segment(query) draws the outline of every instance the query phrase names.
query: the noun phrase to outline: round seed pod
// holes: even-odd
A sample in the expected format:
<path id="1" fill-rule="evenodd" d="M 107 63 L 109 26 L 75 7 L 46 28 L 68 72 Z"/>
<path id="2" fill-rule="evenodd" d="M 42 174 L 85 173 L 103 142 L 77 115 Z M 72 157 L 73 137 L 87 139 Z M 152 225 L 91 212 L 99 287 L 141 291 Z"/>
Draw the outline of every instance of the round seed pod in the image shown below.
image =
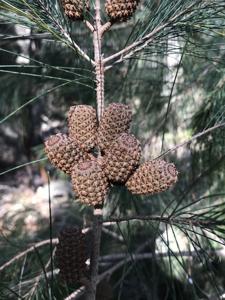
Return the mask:
<path id="1" fill-rule="evenodd" d="M 89 160 L 78 164 L 73 168 L 72 173 L 72 186 L 80 201 L 82 203 L 92 206 L 102 205 L 105 199 L 109 189 L 109 184 L 106 176 L 97 160 Z"/>
<path id="2" fill-rule="evenodd" d="M 141 195 L 152 194 L 162 192 L 166 190 L 176 183 L 178 173 L 174 164 L 172 163 L 168 163 L 162 160 L 154 160 L 152 161 L 146 162 L 140 166 L 128 180 L 126 183 L 126 185 L 129 191 L 134 194 L 143 194 Z"/>
<path id="3" fill-rule="evenodd" d="M 83 20 L 85 12 L 89 10 L 89 2 L 85 0 L 86 1 L 80 0 L 61 0 L 62 5 L 66 16 L 73 21 L 76 21 Z"/>
<path id="4" fill-rule="evenodd" d="M 105 157 L 104 166 L 104 171 L 109 180 L 113 182 L 117 182 L 124 183 L 135 169 L 136 169 L 139 164 L 140 159 L 141 155 L 141 147 L 140 142 L 136 139 L 134 135 L 123 133 L 111 144 L 111 146 L 106 153 Z"/>
<path id="5" fill-rule="evenodd" d="M 44 143 L 45 147 L 45 151 L 47 155 L 48 158 L 53 165 L 66 173 L 70 175 L 72 169 L 74 165 L 81 161 L 88 159 L 89 155 L 82 150 L 81 150 L 75 142 L 70 138 L 66 135 L 61 133 L 58 133 L 47 138 Z"/>
<path id="6" fill-rule="evenodd" d="M 100 121 L 99 127 L 98 130 L 98 144 L 101 150 L 105 151 L 111 144 L 113 140 L 115 140 L 120 134 L 124 132 L 128 132 L 130 125 L 132 117 L 132 113 L 130 107 L 127 105 L 122 104 L 118 103 L 112 103 L 106 108 Z"/>
<path id="7" fill-rule="evenodd" d="M 97 125 L 96 112 L 94 108 L 90 106 L 86 105 L 78 105 L 70 107 L 68 114 L 68 120 L 69 136 L 73 139 L 78 143 L 79 147 L 87 151 L 94 147 L 96 143 Z"/>
<path id="8" fill-rule="evenodd" d="M 88 253 L 86 244 L 85 237 L 80 228 L 75 226 L 73 227 L 67 227 L 60 232 L 59 239 L 59 243 L 57 244 L 55 256 L 57 266 L 60 270 L 59 275 L 62 280 L 70 284 L 74 284 L 79 283 L 81 279 L 87 275 L 87 268 L 86 261 L 88 257 L 87 254 Z"/>
<path id="9" fill-rule="evenodd" d="M 112 22 L 126 22 L 129 18 L 133 17 L 132 16 L 135 12 L 139 2 L 139 0 L 107 0 L 105 5 L 105 9 L 107 14 Z"/>

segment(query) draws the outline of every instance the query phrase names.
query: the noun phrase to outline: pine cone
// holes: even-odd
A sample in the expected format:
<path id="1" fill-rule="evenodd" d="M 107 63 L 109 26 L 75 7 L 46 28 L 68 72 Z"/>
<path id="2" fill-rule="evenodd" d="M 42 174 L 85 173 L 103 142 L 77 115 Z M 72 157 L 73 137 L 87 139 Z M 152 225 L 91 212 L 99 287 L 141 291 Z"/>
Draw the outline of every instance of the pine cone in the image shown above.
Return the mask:
<path id="1" fill-rule="evenodd" d="M 79 148 L 77 144 L 71 139 L 66 135 L 61 133 L 59 133 L 48 137 L 48 138 L 45 142 L 45 151 L 48 157 L 48 158 L 53 165 L 66 173 L 70 175 L 72 167 L 77 163 L 81 161 L 89 159 L 89 155 Z"/>
<path id="2" fill-rule="evenodd" d="M 85 0 L 84 1 L 80 0 L 61 0 L 64 11 L 68 18 L 69 18 L 74 21 L 79 20 L 83 20 L 84 16 L 84 14 L 88 9 L 89 11 L 89 3 Z"/>
<path id="3" fill-rule="evenodd" d="M 170 187 L 177 181 L 177 177 L 178 173 L 174 164 L 172 163 L 168 163 L 162 160 L 154 160 L 145 163 L 138 168 L 135 172 L 128 180 L 126 183 L 127 188 L 134 194 L 152 194 L 162 192 L 166 190 Z"/>
<path id="4" fill-rule="evenodd" d="M 105 9 L 107 14 L 112 22 L 124 22 L 131 18 L 135 11 L 138 5 L 139 1 L 140 0 L 107 0 L 105 5 Z"/>
<path id="5" fill-rule="evenodd" d="M 87 151 L 94 147 L 96 142 L 97 126 L 96 112 L 95 109 L 90 106 L 86 105 L 78 105 L 74 106 L 71 106 L 68 113 L 68 118 L 69 136 L 76 141 L 81 148 L 87 150 Z"/>
<path id="6" fill-rule="evenodd" d="M 102 205 L 106 197 L 109 187 L 107 179 L 99 163 L 95 160 L 90 160 L 78 164 L 73 168 L 72 173 L 72 182 L 73 188 L 75 192 L 79 198 L 80 202 L 91 206 Z"/>
<path id="7" fill-rule="evenodd" d="M 113 182 L 119 182 L 124 183 L 135 169 L 138 166 L 141 154 L 141 149 L 140 142 L 136 139 L 134 135 L 123 133 L 114 141 L 105 156 L 105 161 L 104 165 L 105 165 L 104 171 L 109 180 Z"/>
<path id="8" fill-rule="evenodd" d="M 98 132 L 98 144 L 100 148 L 104 151 L 109 147 L 113 140 L 117 138 L 121 133 L 126 132 L 129 130 L 130 122 L 131 124 L 132 113 L 130 107 L 127 105 L 116 103 L 111 103 L 105 110 L 103 114 L 103 116 L 100 122 Z"/>
<path id="9" fill-rule="evenodd" d="M 56 260 L 56 264 L 60 271 L 59 275 L 66 283 L 72 284 L 79 283 L 81 279 L 86 276 L 87 270 L 86 262 L 87 258 L 87 251 L 85 243 L 85 236 L 82 232 L 80 228 L 76 227 L 67 227 L 60 233 L 55 256 Z"/>

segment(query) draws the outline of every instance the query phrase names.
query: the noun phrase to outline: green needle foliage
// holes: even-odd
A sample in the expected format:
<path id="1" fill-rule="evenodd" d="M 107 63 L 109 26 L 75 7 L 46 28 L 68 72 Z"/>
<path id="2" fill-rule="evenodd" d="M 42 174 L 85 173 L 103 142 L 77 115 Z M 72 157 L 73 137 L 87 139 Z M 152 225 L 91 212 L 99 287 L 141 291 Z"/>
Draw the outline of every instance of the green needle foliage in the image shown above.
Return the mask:
<path id="1" fill-rule="evenodd" d="M 104 34 L 103 49 L 106 70 L 105 83 L 106 105 L 112 102 L 130 103 L 133 113 L 132 131 L 140 138 L 144 150 L 143 160 L 153 159 L 159 156 L 175 163 L 179 171 L 179 180 L 175 187 L 165 193 L 141 197 L 132 195 L 125 189 L 119 186 L 114 187 L 104 208 L 104 219 L 108 222 L 103 231 L 100 264 L 100 279 L 105 270 L 109 272 L 99 284 L 97 299 L 223 299 L 225 287 L 224 279 L 225 199 L 224 179 L 225 157 L 225 71 L 225 17 L 224 0 L 142 0 L 135 15 L 128 23 L 115 24 Z M 82 225 L 84 220 L 89 227 L 91 213 L 90 209 L 79 204 L 72 194 L 69 200 L 60 204 L 52 195 L 51 184 L 47 199 L 53 209 L 53 224 L 35 205 L 25 202 L 25 194 L 20 192 L 16 179 L 20 171 L 25 170 L 33 177 L 36 171 L 50 170 L 50 181 L 66 179 L 63 175 L 50 167 L 43 152 L 43 141 L 46 136 L 59 131 L 65 131 L 66 113 L 71 105 L 88 104 L 96 107 L 94 69 L 92 65 L 93 49 L 91 34 L 84 22 L 74 23 L 65 18 L 60 1 L 52 0 L 0 0 L 0 127 L 2 151 L 0 159 L 0 253 L 0 299 L 64 299 L 79 286 L 67 286 L 60 281 L 57 268 L 50 259 L 54 254 L 57 235 L 63 225 Z M 12 208 L 6 210 L 5 201 L 7 184 L 14 189 L 10 201 Z M 29 220 L 28 216 L 34 216 L 38 226 L 31 232 L 27 229 L 25 220 Z M 84 20 L 93 23 L 92 10 L 85 15 Z M 39 244 L 27 251 L 32 245 L 50 239 L 52 243 Z M 102 0 L 102 21 L 107 20 Z M 31 179 L 30 190 L 35 188 Z M 9 159 L 11 151 L 16 154 Z"/>

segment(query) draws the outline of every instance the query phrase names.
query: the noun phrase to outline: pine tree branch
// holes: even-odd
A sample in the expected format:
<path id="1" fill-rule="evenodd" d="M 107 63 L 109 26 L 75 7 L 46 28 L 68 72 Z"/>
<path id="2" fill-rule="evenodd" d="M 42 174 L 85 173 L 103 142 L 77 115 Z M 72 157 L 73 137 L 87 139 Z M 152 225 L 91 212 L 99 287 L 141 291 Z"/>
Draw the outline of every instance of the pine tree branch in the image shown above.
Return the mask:
<path id="1" fill-rule="evenodd" d="M 155 258 L 159 259 L 163 257 L 168 257 L 169 254 L 167 252 L 163 253 L 165 252 L 160 253 L 160 252 L 154 254 L 146 252 L 147 253 L 143 253 L 137 254 L 136 252 L 131 254 L 134 260 L 150 259 Z M 108 255 L 107 255 L 100 257 L 100 262 L 110 262 L 119 260 L 123 260 L 129 257 L 127 253 L 116 253 L 118 254 Z M 177 252 L 173 252 L 176 256 L 189 257 L 194 257 L 198 255 L 196 252 L 197 251 L 181 251 Z M 216 254 L 224 257 L 224 251 L 219 249 L 220 250 L 210 250 L 206 252 L 210 255 Z"/>
<path id="2" fill-rule="evenodd" d="M 17 41 L 18 40 L 39 40 L 50 39 L 52 38 L 52 34 L 50 33 L 36 33 L 38 34 L 19 35 L 18 36 L 12 35 L 6 35 L 0 34 L 0 41 L 1 43 Z M 101 26 L 101 35 L 102 35 L 108 30 L 109 30 L 112 25 L 112 23 L 110 22 L 108 22 Z M 95 29 L 94 28 L 94 27 L 89 21 L 85 20 L 84 23 L 91 32 L 93 33 Z M 117 26 L 113 27 L 114 30 L 122 29 L 124 26 L 126 29 L 127 25 L 121 24 L 121 27 Z M 76 33 L 76 36 L 82 36 L 86 34 L 85 32 L 80 32 L 82 33 Z"/>
<path id="3" fill-rule="evenodd" d="M 94 62 L 82 49 L 70 36 L 66 30 L 65 30 L 60 22 L 52 16 L 51 12 L 49 12 L 48 8 L 43 4 L 41 0 L 37 0 L 39 4 L 49 17 L 51 19 L 53 24 L 56 24 L 61 32 L 61 33 L 69 42 L 75 49 L 81 57 L 82 57 L 89 62 L 94 66 L 95 64 Z M 85 24 L 90 28 L 91 28 L 91 24 L 89 22 Z M 39 19 L 38 13 L 37 15 L 35 11 L 36 10 L 33 10 L 34 14 L 36 14 L 37 18 Z M 30 7 L 32 9 L 30 5 L 27 4 L 29 8 Z M 53 34 L 54 36 L 54 32 L 50 32 Z M 41 18 L 40 19 L 42 22 Z"/>
<path id="4" fill-rule="evenodd" d="M 19 15 L 21 15 L 35 23 L 40 28 L 45 31 L 45 30 L 50 32 L 52 36 L 67 44 L 68 46 L 77 51 L 78 54 L 93 65 L 94 67 L 95 63 L 83 50 L 70 36 L 67 31 L 63 28 L 63 26 L 58 20 L 58 18 L 56 18 L 52 15 L 52 11 L 50 11 L 49 7 L 46 7 L 45 2 L 44 4 L 42 0 L 37 0 L 36 6 L 37 4 L 41 10 L 43 10 L 48 17 L 54 27 L 58 27 L 57 28 L 62 36 L 67 40 L 64 41 L 61 37 L 61 36 L 56 33 L 52 28 L 48 26 L 48 24 L 44 22 L 42 18 L 36 10 L 36 7 L 28 2 L 24 1 L 22 1 L 25 6 L 29 11 L 29 13 L 28 14 L 26 10 L 19 9 L 17 6 L 7 2 L 8 1 L 3 1 L 3 8 L 7 9 L 8 11 L 13 12 Z M 93 28 L 89 22 L 85 24 L 87 25 L 89 29 Z M 5 8 L 4 6 L 5 3 Z"/>
<path id="5" fill-rule="evenodd" d="M 122 222 L 135 221 L 154 221 L 161 222 L 172 225 L 182 224 L 183 225 L 193 226 L 197 227 L 206 228 L 217 225 L 225 225 L 225 221 L 216 220 L 212 220 L 209 218 L 205 220 L 204 220 L 199 217 L 198 219 L 198 214 L 194 215 L 189 216 L 191 217 L 181 217 L 179 218 L 171 216 L 166 216 L 158 215 L 160 216 L 148 215 L 137 215 L 129 217 L 113 218 L 106 220 L 107 224 L 109 221 L 111 225 L 116 224 Z"/>
<path id="6" fill-rule="evenodd" d="M 103 226 L 102 231 L 112 237 L 116 240 L 120 242 L 123 242 L 123 237 L 115 232 L 112 231 L 104 227 Z"/>
<path id="7" fill-rule="evenodd" d="M 104 64 L 105 64 L 114 60 L 118 59 L 111 65 L 106 66 L 106 70 L 110 69 L 114 65 L 122 62 L 127 59 L 131 58 L 136 53 L 141 51 L 145 48 L 155 39 L 157 35 L 170 25 L 174 25 L 175 21 L 179 18 L 191 11 L 192 8 L 201 2 L 201 0 L 192 4 L 182 11 L 173 17 L 169 19 L 170 20 L 160 26 L 156 27 L 153 31 L 147 34 L 133 43 L 126 47 L 120 51 L 104 59 Z"/>
<path id="8" fill-rule="evenodd" d="M 88 300 L 95 300 L 96 298 L 96 294 L 98 274 L 99 261 L 100 251 L 101 238 L 102 230 L 102 208 L 101 210 L 97 209 L 94 210 L 93 230 L 92 232 L 93 236 L 92 245 L 92 249 L 90 261 L 90 268 L 91 284 L 91 288 L 92 289 L 88 288 L 87 295 Z"/>
<path id="9" fill-rule="evenodd" d="M 96 13 L 95 22 L 95 29 L 93 35 L 94 54 L 95 60 L 96 85 L 97 108 L 97 114 L 99 122 L 103 113 L 104 107 L 104 66 L 102 54 L 102 37 L 101 32 L 102 24 L 101 26 L 100 7 L 100 0 L 96 0 L 95 9 Z"/>
<path id="10" fill-rule="evenodd" d="M 50 243 L 50 242 L 49 238 L 48 240 L 44 240 L 40 242 L 35 244 L 29 248 L 22 252 L 21 252 L 18 254 L 1 266 L 0 267 L 0 272 L 4 270 L 6 268 L 10 266 L 10 265 L 29 253 L 34 252 L 37 248 L 41 247 Z M 56 238 L 54 239 L 52 239 L 52 244 L 56 244 L 58 243 L 58 239 Z"/>
<path id="11" fill-rule="evenodd" d="M 61 25 L 60 27 L 61 31 L 64 36 L 77 51 L 79 55 L 92 64 L 92 66 L 95 66 L 95 61 L 92 60 L 80 47 L 70 36 L 64 29 Z"/>
<path id="12" fill-rule="evenodd" d="M 36 40 L 53 39 L 52 34 L 50 33 L 37 33 L 37 34 L 19 35 L 4 35 L 0 34 L 0 43 L 3 44 L 3 43 L 6 44 L 6 42 L 11 42 L 19 40 Z M 82 32 L 80 33 L 76 33 L 76 36 L 82 36 L 86 35 L 86 32 Z M 94 27 L 89 23 L 91 27 L 90 28 L 91 31 L 94 31 Z"/>
<path id="13" fill-rule="evenodd" d="M 97 113 L 98 120 L 99 122 L 101 118 L 104 110 L 104 67 L 102 53 L 102 41 L 101 27 L 102 29 L 101 20 L 101 9 L 100 0 L 95 0 L 95 20 L 93 36 L 94 55 L 95 63 L 96 88 Z M 102 228 L 102 220 L 103 218 L 102 213 L 102 209 L 94 208 L 93 219 L 92 232 L 93 238 L 92 245 L 92 249 L 90 261 L 90 275 L 91 287 L 87 286 L 86 287 L 87 290 L 86 297 L 89 300 L 96 300 L 96 292 L 98 275 L 98 271 L 100 251 L 101 240 Z"/>
<path id="14" fill-rule="evenodd" d="M 7 41 L 11 42 L 19 40 L 37 40 L 48 39 L 52 37 L 53 36 L 49 33 L 40 33 L 36 34 L 22 35 L 16 36 L 12 36 L 4 35 L 0 34 L 0 42 L 4 42 Z"/>
<path id="15" fill-rule="evenodd" d="M 99 257 L 99 262 L 102 262 L 110 260 L 111 261 L 117 260 L 119 259 L 120 261 L 98 276 L 97 283 L 100 283 L 106 277 L 113 276 L 111 275 L 123 266 L 123 265 L 133 261 L 148 259 L 152 259 L 153 257 L 157 259 L 158 259 L 169 256 L 168 252 L 162 253 L 157 253 L 153 255 L 152 253 L 140 253 L 150 242 L 153 239 L 149 239 L 136 249 L 136 251 L 128 256 L 127 253 L 123 253 Z M 85 286 L 82 286 L 82 287 L 75 291 L 66 298 L 63 300 L 73 300 L 78 299 L 84 294 L 85 290 Z M 177 256 L 188 257 L 194 257 L 199 255 L 200 254 L 195 251 L 179 251 L 177 252 L 173 252 L 173 255 Z M 210 256 L 211 255 L 217 254 L 219 256 L 224 256 L 223 250 L 217 249 L 213 250 L 211 250 L 207 252 Z M 130 266 L 127 271 L 128 272 L 130 271 L 131 267 L 132 266 Z M 157 219 L 161 217 L 156 216 Z"/>

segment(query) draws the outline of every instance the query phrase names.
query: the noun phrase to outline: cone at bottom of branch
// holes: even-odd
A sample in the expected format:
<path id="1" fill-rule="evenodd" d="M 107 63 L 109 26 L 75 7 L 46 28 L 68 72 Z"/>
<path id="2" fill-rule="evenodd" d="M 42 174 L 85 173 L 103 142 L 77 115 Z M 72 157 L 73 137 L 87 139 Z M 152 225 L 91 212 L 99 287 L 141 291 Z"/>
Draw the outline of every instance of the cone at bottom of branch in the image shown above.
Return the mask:
<path id="1" fill-rule="evenodd" d="M 85 237 L 80 228 L 75 226 L 73 227 L 68 227 L 61 231 L 59 237 L 59 242 L 57 245 L 55 257 L 57 266 L 60 270 L 59 275 L 62 280 L 69 284 L 74 284 L 79 283 L 83 278 L 87 276 L 87 268 L 86 261 L 88 257 L 87 253 Z"/>

